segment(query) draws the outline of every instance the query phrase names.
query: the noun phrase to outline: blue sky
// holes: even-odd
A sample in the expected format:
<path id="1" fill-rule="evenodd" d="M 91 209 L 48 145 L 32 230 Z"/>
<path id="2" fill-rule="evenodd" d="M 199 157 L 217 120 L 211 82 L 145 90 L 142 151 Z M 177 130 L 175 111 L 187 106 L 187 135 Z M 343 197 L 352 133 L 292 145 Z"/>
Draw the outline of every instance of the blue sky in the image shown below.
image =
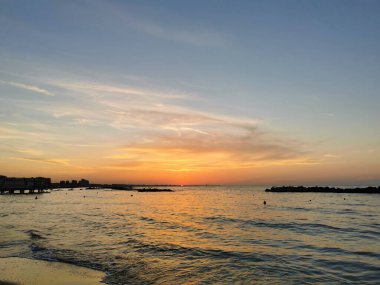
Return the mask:
<path id="1" fill-rule="evenodd" d="M 233 173 L 226 183 L 257 183 L 297 181 L 303 176 L 306 182 L 339 182 L 350 176 L 350 183 L 380 181 L 379 77 L 380 71 L 380 1 L 362 1 L 0 1 L 0 113 L 2 173 L 12 175 L 35 175 L 39 172 L 56 178 L 69 176 L 72 169 L 91 178 L 98 177 L 98 169 L 118 181 L 130 180 L 133 176 L 124 173 L 151 173 L 152 181 L 193 181 L 201 178 L 207 182 L 216 182 L 223 171 Z M 214 170 L 208 167 L 209 162 L 216 166 Z"/>

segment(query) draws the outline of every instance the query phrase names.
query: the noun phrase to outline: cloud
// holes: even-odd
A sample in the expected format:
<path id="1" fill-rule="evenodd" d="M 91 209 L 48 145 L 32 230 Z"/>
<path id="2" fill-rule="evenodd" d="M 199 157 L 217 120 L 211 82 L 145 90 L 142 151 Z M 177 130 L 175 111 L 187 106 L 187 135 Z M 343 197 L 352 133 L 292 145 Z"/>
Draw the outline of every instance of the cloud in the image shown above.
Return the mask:
<path id="1" fill-rule="evenodd" d="M 328 158 L 333 158 L 331 159 L 335 158 L 338 158 L 343 157 L 341 155 L 337 154 L 329 153 L 327 153 L 323 155 L 323 157 Z"/>
<path id="2" fill-rule="evenodd" d="M 184 92 L 175 92 L 127 86 L 118 84 L 106 83 L 102 83 L 91 81 L 47 79 L 48 84 L 71 92 L 60 95 L 66 95 L 67 99 L 58 105 L 46 107 L 40 104 L 33 106 L 36 111 L 49 113 L 57 119 L 67 120 L 71 120 L 73 124 L 80 125 L 107 125 L 117 129 L 141 126 L 154 127 L 160 127 L 169 129 L 190 128 L 194 125 L 212 123 L 220 121 L 225 121 L 228 117 L 218 116 L 204 112 L 196 111 L 193 109 L 177 105 L 171 104 L 179 99 L 186 100 L 192 100 L 197 99 L 196 95 Z M 236 124 L 240 124 L 238 119 L 228 118 L 228 120 L 234 120 Z M 28 104 L 29 108 L 32 108 L 32 104 Z M 76 102 L 75 106 L 72 105 Z"/>
<path id="3" fill-rule="evenodd" d="M 47 96 L 54 96 L 54 94 L 45 89 L 41 88 L 37 86 L 27 84 L 11 81 L 6 81 L 0 80 L 0 83 L 13 86 L 19 88 L 37 93 Z"/>
<path id="4" fill-rule="evenodd" d="M 98 120 L 86 118 L 75 118 L 73 122 L 74 125 L 89 126 L 97 126 L 101 125 L 101 122 Z"/>
<path id="5" fill-rule="evenodd" d="M 42 152 L 38 150 L 34 149 L 26 148 L 22 148 L 24 149 L 20 149 L 16 150 L 16 152 L 27 155 L 38 156 L 42 154 Z"/>
<path id="6" fill-rule="evenodd" d="M 291 140 L 266 129 L 263 122 L 249 118 L 244 118 L 197 110 L 177 99 L 193 99 L 194 95 L 183 92 L 167 92 L 154 88 L 150 89 L 107 82 L 97 82 L 85 80 L 51 78 L 45 81 L 59 92 L 59 104 L 29 102 L 27 106 L 40 114 L 45 113 L 51 116 L 49 132 L 43 134 L 44 142 L 55 143 L 47 155 L 51 157 L 62 157 L 62 153 L 77 164 L 92 165 L 99 167 L 147 171 L 151 170 L 168 172 L 258 168 L 270 165 L 306 165 L 316 163 L 310 157 L 303 142 Z M 67 160 L 45 158 L 40 154 L 25 151 L 14 155 L 21 159 L 50 164 L 69 165 Z M 24 131 L 5 129 L 2 135 L 0 130 L 0 136 L 19 138 L 24 137 Z M 96 150 L 86 147 L 89 136 L 97 141 Z M 85 146 L 80 154 L 73 150 L 69 150 L 74 145 Z M 41 136 L 29 136 L 38 146 Z M 93 161 L 87 160 L 87 155 L 92 155 L 96 151 L 97 155 Z M 18 149 L 28 149 L 28 145 L 24 145 Z"/>
<path id="7" fill-rule="evenodd" d="M 307 164 L 312 163 L 307 157 L 307 152 L 301 146 L 300 142 L 268 138 L 264 132 L 251 128 L 241 128 L 236 131 L 236 126 L 232 125 L 228 126 L 219 123 L 211 130 L 204 132 L 193 131 L 192 129 L 184 129 L 179 133 L 167 132 L 169 133 L 158 133 L 149 137 L 145 137 L 145 140 L 127 144 L 117 149 L 110 155 L 105 158 L 119 162 L 109 164 L 115 167 L 162 169 L 169 171 L 198 171 L 206 169 L 236 169 L 258 167 L 268 165 L 289 164 Z M 140 163 L 134 164 L 130 164 L 131 161 Z M 221 129 L 221 125 L 225 128 Z"/>
<path id="8" fill-rule="evenodd" d="M 165 92 L 134 87 L 122 85 L 114 84 L 102 84 L 97 82 L 89 81 L 62 80 L 53 80 L 49 83 L 63 88 L 74 91 L 89 94 L 99 94 L 110 93 L 117 94 L 132 95 L 147 98 L 175 99 L 190 99 L 190 96 L 187 94 L 181 94 L 175 93 Z"/>
<path id="9" fill-rule="evenodd" d="M 175 26 L 172 22 L 167 21 L 171 19 L 165 16 L 165 22 L 158 20 L 153 20 L 150 15 L 144 15 L 135 11 L 131 13 L 131 7 L 126 7 L 129 9 L 126 9 L 120 5 L 112 4 L 109 2 L 104 1 L 98 4 L 102 14 L 109 13 L 109 17 L 115 20 L 114 25 L 131 27 L 138 31 L 150 36 L 156 37 L 156 38 L 194 46 L 197 47 L 218 47 L 225 44 L 225 40 L 221 34 L 213 28 L 202 26 L 194 26 L 194 22 L 191 26 L 178 25 L 177 21 Z"/>
<path id="10" fill-rule="evenodd" d="M 199 47 L 211 47 L 220 46 L 224 45 L 224 41 L 219 33 L 208 31 L 202 30 L 192 31 L 180 30 L 173 27 L 164 26 L 158 23 L 153 23 L 146 20 L 144 21 L 134 19 L 128 23 L 130 23 L 139 30 L 149 35 L 154 36 L 158 38 L 170 40 L 182 43 L 188 44 Z"/>
<path id="11" fill-rule="evenodd" d="M 45 163 L 50 164 L 66 166 L 70 165 L 69 164 L 69 160 L 67 159 L 49 159 L 45 158 L 27 157 L 15 157 L 12 159 L 25 160 L 35 162 Z"/>
<path id="12" fill-rule="evenodd" d="M 114 126 L 119 126 L 119 127 L 131 125 L 136 126 L 136 125 L 152 127 L 160 127 L 166 129 L 178 130 L 192 126 L 216 123 L 221 121 L 219 119 L 205 114 L 190 111 L 183 108 L 181 113 L 174 107 L 167 106 L 166 110 L 152 109 L 139 109 L 113 110 L 111 111 L 117 119 L 113 123 Z"/>
<path id="13" fill-rule="evenodd" d="M 38 133 L 34 132 L 21 130 L 17 129 L 18 128 L 4 126 L 4 127 L 0 125 L 0 139 L 25 139 L 27 136 L 30 140 L 30 138 L 38 136 Z"/>

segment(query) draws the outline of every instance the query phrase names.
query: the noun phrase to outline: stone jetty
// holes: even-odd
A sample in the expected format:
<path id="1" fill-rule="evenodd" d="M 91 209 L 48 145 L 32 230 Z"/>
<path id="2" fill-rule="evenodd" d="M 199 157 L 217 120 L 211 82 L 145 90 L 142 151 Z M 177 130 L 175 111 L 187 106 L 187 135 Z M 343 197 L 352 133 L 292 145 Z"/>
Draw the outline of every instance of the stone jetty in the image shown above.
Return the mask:
<path id="1" fill-rule="evenodd" d="M 274 186 L 270 188 L 265 190 L 267 192 L 278 192 L 283 193 L 287 192 L 296 193 L 302 192 L 301 193 L 311 192 L 318 193 L 350 193 L 373 194 L 380 194 L 380 186 L 377 187 L 373 186 L 365 187 L 343 188 L 332 187 L 314 186 L 309 187 L 301 186 Z"/>

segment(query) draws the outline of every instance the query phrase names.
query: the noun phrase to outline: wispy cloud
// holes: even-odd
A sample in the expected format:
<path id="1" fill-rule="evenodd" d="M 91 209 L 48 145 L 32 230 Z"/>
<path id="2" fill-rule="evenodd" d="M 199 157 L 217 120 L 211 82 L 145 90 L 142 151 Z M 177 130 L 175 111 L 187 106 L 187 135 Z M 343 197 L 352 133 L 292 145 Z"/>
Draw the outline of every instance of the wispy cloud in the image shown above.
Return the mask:
<path id="1" fill-rule="evenodd" d="M 54 96 L 54 94 L 45 89 L 42 88 L 34 85 L 27 84 L 11 81 L 6 81 L 0 80 L 0 83 L 12 86 L 26 90 L 41 94 L 47 96 Z"/>
<path id="2" fill-rule="evenodd" d="M 108 12 L 111 18 L 115 20 L 115 24 L 121 24 L 125 26 L 131 27 L 147 35 L 155 37 L 159 39 L 185 44 L 197 47 L 219 47 L 225 45 L 225 40 L 222 34 L 213 28 L 204 26 L 186 25 L 179 26 L 177 22 L 174 26 L 166 17 L 165 22 L 158 19 L 153 20 L 151 16 L 142 14 L 142 13 L 135 11 L 132 14 L 131 9 L 126 9 L 120 5 L 119 5 L 104 1 L 105 2 L 98 3 L 102 13 Z"/>
<path id="3" fill-rule="evenodd" d="M 250 118 L 224 115 L 192 108 L 187 104 L 188 100 L 197 97 L 185 92 L 168 92 L 155 88 L 147 88 L 103 81 L 49 78 L 45 81 L 56 90 L 61 104 L 36 104 L 32 102 L 28 106 L 38 113 L 50 114 L 53 122 L 49 127 L 53 132 L 46 135 L 45 141 L 54 142 L 55 146 L 49 153 L 37 153 L 29 150 L 28 146 L 24 146 L 15 156 L 19 159 L 63 166 L 68 166 L 70 161 L 75 161 L 72 166 L 86 166 L 95 165 L 118 169 L 130 169 L 142 171 L 166 171 L 171 172 L 234 169 L 247 169 L 275 165 L 306 165 L 314 163 L 302 142 L 291 140 L 275 134 L 263 126 L 263 122 Z M 90 163 L 86 158 L 87 153 L 64 152 L 75 145 L 86 146 L 82 149 L 91 154 L 95 149 L 87 146 L 88 141 L 83 138 L 82 133 L 100 139 L 101 143 L 95 147 L 99 158 Z M 21 139 L 25 132 L 3 127 L 3 136 Z M 61 157 L 64 153 L 67 160 L 51 159 L 45 157 Z M 33 138 L 41 138 L 33 134 Z M 57 130 L 62 126 L 62 132 Z"/>
<path id="4" fill-rule="evenodd" d="M 224 45 L 224 41 L 222 37 L 217 32 L 205 31 L 204 30 L 192 31 L 181 30 L 171 27 L 165 26 L 159 23 L 154 23 L 147 20 L 144 21 L 140 20 L 134 19 L 129 21 L 132 25 L 141 31 L 147 34 L 154 36 L 158 38 L 170 40 L 187 44 L 200 47 L 211 47 L 220 46 Z"/>
<path id="5" fill-rule="evenodd" d="M 77 91 L 84 93 L 91 94 L 102 94 L 106 93 L 121 94 L 138 96 L 146 98 L 150 98 L 177 99 L 189 99 L 191 98 L 189 94 L 182 94 L 158 91 L 141 88 L 126 86 L 115 84 L 102 84 L 97 82 L 89 81 L 62 80 L 53 80 L 48 83 L 54 84 L 59 87 L 64 88 L 68 90 Z"/>
<path id="6" fill-rule="evenodd" d="M 234 125 L 227 126 L 223 125 L 223 130 L 219 122 L 212 131 L 204 132 L 200 132 L 187 129 L 177 133 L 156 134 L 143 141 L 128 144 L 115 150 L 113 154 L 107 157 L 108 159 L 120 161 L 110 164 L 115 167 L 121 167 L 125 166 L 135 168 L 163 168 L 169 171 L 198 171 L 204 169 L 234 169 L 258 167 L 266 165 L 291 164 L 309 164 L 313 162 L 307 159 L 308 154 L 300 142 L 284 140 L 272 140 L 266 137 L 266 134 L 257 130 L 255 131 L 242 128 L 239 131 Z M 131 161 L 140 162 L 139 164 L 130 164 Z"/>
<path id="7" fill-rule="evenodd" d="M 43 153 L 39 150 L 27 148 L 22 148 L 24 149 L 17 149 L 16 152 L 27 155 L 38 156 L 39 156 Z"/>
<path id="8" fill-rule="evenodd" d="M 25 160 L 35 162 L 50 164 L 66 166 L 70 165 L 69 164 L 69 160 L 67 159 L 49 159 L 45 158 L 29 157 L 14 157 L 13 159 L 21 160 Z"/>
<path id="9" fill-rule="evenodd" d="M 138 109 L 130 108 L 123 110 L 113 110 L 111 111 L 117 119 L 113 123 L 121 127 L 124 125 L 138 125 L 143 126 L 158 127 L 166 129 L 180 130 L 181 128 L 211 123 L 221 122 L 221 120 L 212 116 L 188 110 L 182 108 L 182 113 L 174 107 L 168 106 L 164 110 L 143 108 Z"/>
<path id="10" fill-rule="evenodd" d="M 4 126 L 4 127 L 0 125 L 0 139 L 25 139 L 26 137 L 30 138 L 28 139 L 38 136 L 38 132 L 19 130 L 19 129 L 7 126 Z"/>
<path id="11" fill-rule="evenodd" d="M 322 156 L 329 159 L 333 159 L 342 157 L 341 155 L 337 154 L 329 153 L 327 153 Z"/>

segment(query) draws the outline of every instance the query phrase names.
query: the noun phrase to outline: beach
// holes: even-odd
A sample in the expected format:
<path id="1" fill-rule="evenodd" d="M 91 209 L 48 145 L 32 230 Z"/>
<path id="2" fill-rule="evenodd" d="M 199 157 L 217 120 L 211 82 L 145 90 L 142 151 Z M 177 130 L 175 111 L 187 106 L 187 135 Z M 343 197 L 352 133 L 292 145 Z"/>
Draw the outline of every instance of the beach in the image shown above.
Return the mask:
<path id="1" fill-rule="evenodd" d="M 100 282 L 104 276 L 105 273 L 94 270 L 70 264 L 27 259 L 25 258 L 10 257 L 8 258 L 0 258 L 0 270 L 1 274 L 0 281 L 0 285 L 30 285 L 34 284 L 43 285 L 49 285 L 53 284 L 58 285 L 98 285 L 105 284 Z"/>
<path id="2" fill-rule="evenodd" d="M 273 193 L 265 192 L 266 187 L 248 186 L 196 186 L 192 187 L 173 187 L 174 192 L 143 193 L 113 190 L 62 190 L 40 195 L 37 201 L 33 195 L 0 195 L 0 257 L 27 261 L 24 267 L 33 272 L 39 272 L 42 265 L 54 271 L 71 265 L 79 267 L 79 272 L 85 268 L 95 270 L 95 275 L 86 275 L 80 282 L 103 282 L 109 284 L 228 284 L 234 283 L 255 284 L 277 284 L 285 281 L 289 284 L 376 284 L 380 278 L 380 228 L 378 223 L 380 216 L 378 195 L 322 193 Z M 16 271 L 2 270 L 1 281 L 17 282 L 10 276 Z"/>

